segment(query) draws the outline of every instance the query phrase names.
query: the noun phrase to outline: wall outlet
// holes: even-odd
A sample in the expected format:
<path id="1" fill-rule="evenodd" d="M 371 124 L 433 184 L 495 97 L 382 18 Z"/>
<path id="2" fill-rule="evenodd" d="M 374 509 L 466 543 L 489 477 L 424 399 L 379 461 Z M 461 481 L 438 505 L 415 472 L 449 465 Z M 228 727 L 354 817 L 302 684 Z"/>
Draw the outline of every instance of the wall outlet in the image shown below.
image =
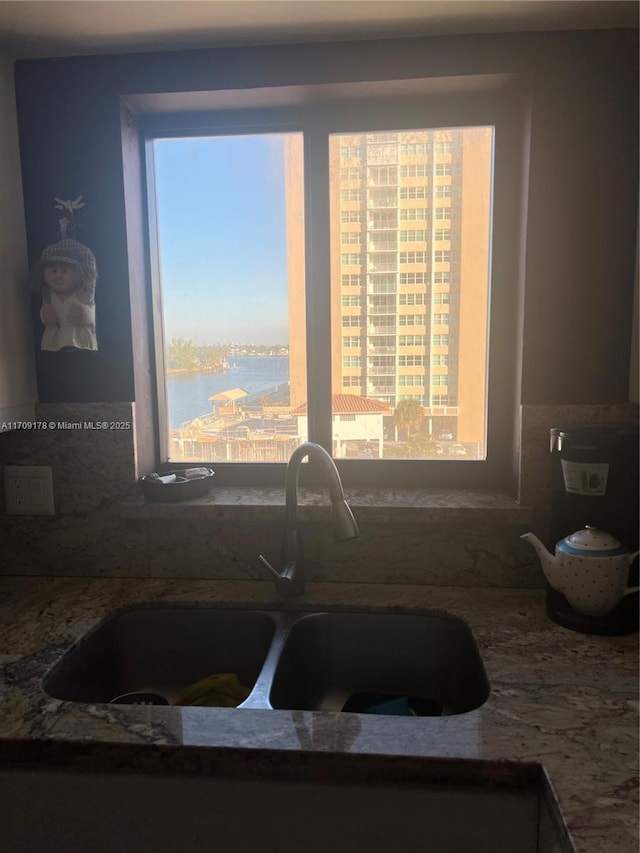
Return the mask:
<path id="1" fill-rule="evenodd" d="M 49 515 L 55 515 L 53 489 L 52 468 L 48 466 L 4 466 L 5 503 L 6 514 Z"/>

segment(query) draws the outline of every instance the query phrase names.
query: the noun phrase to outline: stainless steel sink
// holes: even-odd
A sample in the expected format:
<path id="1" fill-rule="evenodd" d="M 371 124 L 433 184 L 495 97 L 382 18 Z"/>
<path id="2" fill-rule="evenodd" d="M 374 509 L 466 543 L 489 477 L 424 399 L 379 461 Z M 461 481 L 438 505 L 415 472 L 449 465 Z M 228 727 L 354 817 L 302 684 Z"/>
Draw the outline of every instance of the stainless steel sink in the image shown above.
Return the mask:
<path id="1" fill-rule="evenodd" d="M 262 612 L 190 607 L 150 607 L 123 611 L 108 619 L 74 645 L 42 682 L 44 690 L 53 697 L 70 701 L 97 703 L 109 702 L 117 696 L 134 691 L 149 691 L 162 693 L 172 703 L 186 687 L 213 673 L 237 672 L 240 683 L 252 689 L 261 671 L 274 636 L 276 623 L 270 615 Z"/>
<path id="2" fill-rule="evenodd" d="M 234 610 L 209 607 L 157 606 L 125 610 L 110 617 L 73 646 L 43 680 L 44 692 L 61 700 L 103 704 L 122 694 L 137 691 L 159 692 L 174 704 L 186 687 L 214 673 L 234 673 L 251 692 L 238 708 L 323 710 L 360 712 L 389 702 L 409 700 L 412 711 L 418 715 L 460 714 L 475 709 L 485 702 L 490 690 L 477 648 L 467 624 L 447 614 L 398 614 L 362 612 L 311 613 L 284 611 Z"/>
<path id="3" fill-rule="evenodd" d="M 270 698 L 273 708 L 339 710 L 364 710 L 366 706 L 381 706 L 394 697 L 410 697 L 410 708 L 420 715 L 458 714 L 475 709 L 486 701 L 489 689 L 480 656 L 468 626 L 459 619 L 438 614 L 319 613 L 301 617 L 291 628 L 276 668 Z"/>

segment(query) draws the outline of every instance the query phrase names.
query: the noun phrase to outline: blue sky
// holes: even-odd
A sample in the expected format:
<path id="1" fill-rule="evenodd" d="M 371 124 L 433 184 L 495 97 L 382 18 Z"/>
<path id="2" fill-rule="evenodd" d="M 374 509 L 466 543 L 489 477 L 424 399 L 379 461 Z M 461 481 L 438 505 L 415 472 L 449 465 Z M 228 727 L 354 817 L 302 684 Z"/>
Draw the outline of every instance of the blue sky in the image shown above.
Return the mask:
<path id="1" fill-rule="evenodd" d="M 288 342 L 286 239 L 284 180 L 284 136 L 270 134 L 266 135 L 157 140 L 155 145 L 160 253 L 166 340 L 181 337 L 200 343 L 223 342 L 273 344 Z"/>

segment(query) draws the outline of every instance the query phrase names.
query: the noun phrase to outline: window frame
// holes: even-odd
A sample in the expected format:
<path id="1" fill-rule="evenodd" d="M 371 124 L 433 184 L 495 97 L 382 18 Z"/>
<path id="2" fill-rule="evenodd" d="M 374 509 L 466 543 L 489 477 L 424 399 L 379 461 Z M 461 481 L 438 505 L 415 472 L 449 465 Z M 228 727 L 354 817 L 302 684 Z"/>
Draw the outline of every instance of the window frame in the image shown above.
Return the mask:
<path id="1" fill-rule="evenodd" d="M 479 77 L 469 80 L 469 92 L 452 91 L 446 98 L 428 93 L 428 79 L 425 93 L 341 100 L 336 83 L 336 99 L 287 107 L 230 109 L 225 105 L 199 112 L 179 111 L 169 96 L 165 111 L 156 106 L 147 113 L 138 105 L 147 195 L 148 259 L 151 283 L 150 303 L 153 307 L 152 341 L 157 379 L 163 370 L 160 345 L 162 325 L 157 301 L 159 278 L 154 204 L 153 139 L 227 134 L 303 132 L 304 136 L 305 176 L 305 222 L 309 437 L 331 451 L 331 353 L 325 342 L 330 339 L 329 174 L 328 138 L 332 134 L 391 133 L 416 129 L 494 126 L 494 160 L 490 246 L 490 285 L 488 318 L 487 459 L 481 460 L 381 459 L 335 460 L 346 486 L 399 487 L 417 485 L 481 488 L 512 488 L 518 471 L 515 432 L 519 382 L 517 370 L 522 331 L 520 311 L 524 218 L 510 215 L 514 209 L 522 213 L 526 190 L 526 89 L 517 75 L 503 77 L 487 88 Z M 215 463 L 219 484 L 254 485 L 282 484 L 284 475 L 284 463 Z M 160 435 L 168 435 L 166 406 L 158 379 L 157 428 Z M 187 467 L 164 459 L 158 438 L 159 467 Z M 438 185 L 433 189 L 434 197 L 440 198 Z M 314 479 L 314 464 L 306 472 Z"/>

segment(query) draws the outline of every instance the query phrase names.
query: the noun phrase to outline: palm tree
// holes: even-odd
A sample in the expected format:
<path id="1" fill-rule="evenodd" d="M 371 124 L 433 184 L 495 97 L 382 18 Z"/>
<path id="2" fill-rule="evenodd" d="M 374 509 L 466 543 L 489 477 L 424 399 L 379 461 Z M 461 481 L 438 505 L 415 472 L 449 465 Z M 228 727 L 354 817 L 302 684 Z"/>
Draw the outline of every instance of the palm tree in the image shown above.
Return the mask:
<path id="1" fill-rule="evenodd" d="M 395 409 L 394 416 L 394 422 L 399 432 L 404 433 L 405 441 L 409 438 L 412 432 L 421 426 L 424 416 L 424 412 L 420 403 L 415 399 L 407 399 L 398 403 Z"/>

